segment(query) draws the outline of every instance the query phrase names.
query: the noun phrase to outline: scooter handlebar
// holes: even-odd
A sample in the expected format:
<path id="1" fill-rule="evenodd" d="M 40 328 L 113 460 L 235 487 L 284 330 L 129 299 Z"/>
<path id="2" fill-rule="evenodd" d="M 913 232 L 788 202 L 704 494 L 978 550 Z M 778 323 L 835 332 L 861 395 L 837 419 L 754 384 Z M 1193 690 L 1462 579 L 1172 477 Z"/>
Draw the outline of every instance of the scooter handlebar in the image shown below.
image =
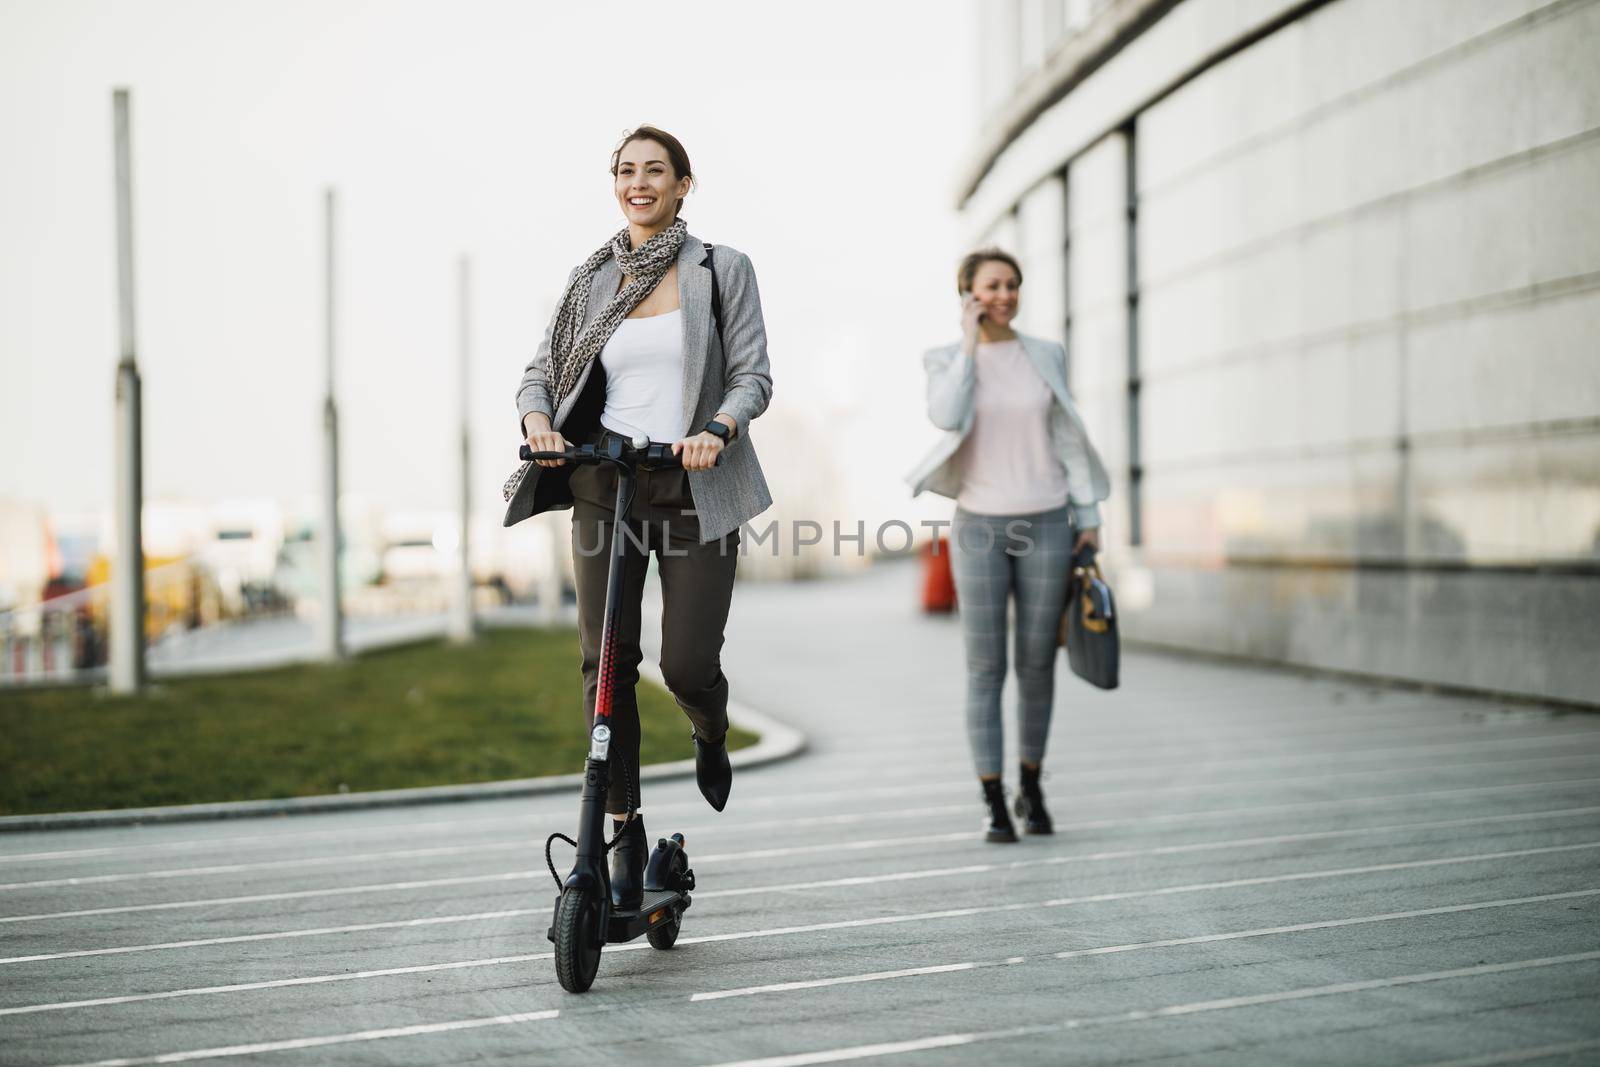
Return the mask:
<path id="1" fill-rule="evenodd" d="M 674 454 L 670 443 L 652 443 L 643 449 L 628 448 L 625 453 L 620 446 L 606 451 L 593 444 L 570 446 L 564 451 L 534 451 L 525 443 L 519 447 L 519 457 L 522 461 L 549 460 L 559 459 L 575 463 L 625 462 L 625 456 L 636 466 L 646 469 L 667 469 L 682 468 L 681 456 Z M 713 465 L 720 465 L 723 456 L 719 453 Z"/>

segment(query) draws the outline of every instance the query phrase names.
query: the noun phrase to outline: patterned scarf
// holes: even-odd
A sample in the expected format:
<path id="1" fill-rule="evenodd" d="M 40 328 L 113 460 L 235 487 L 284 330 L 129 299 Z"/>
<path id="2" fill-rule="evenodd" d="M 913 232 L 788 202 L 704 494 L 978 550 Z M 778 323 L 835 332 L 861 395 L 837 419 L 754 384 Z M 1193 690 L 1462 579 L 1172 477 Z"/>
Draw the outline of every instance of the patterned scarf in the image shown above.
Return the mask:
<path id="1" fill-rule="evenodd" d="M 558 411 L 591 361 L 598 356 L 623 319 L 655 289 L 676 260 L 688 230 L 681 216 L 674 223 L 635 248 L 630 248 L 628 228 L 621 229 L 585 261 L 567 287 L 559 306 L 552 334 L 546 384 L 553 410 Z M 614 255 L 628 280 L 592 322 L 584 325 L 592 278 L 602 265 Z"/>
<path id="2" fill-rule="evenodd" d="M 685 220 L 680 216 L 673 224 L 635 248 L 630 248 L 628 228 L 623 228 L 585 260 L 563 294 L 552 333 L 546 381 L 553 411 L 558 412 L 591 361 L 598 356 L 623 319 L 656 288 L 677 258 L 687 232 Z M 601 266 L 614 255 L 628 280 L 593 321 L 584 326 L 592 279 Z M 502 495 L 509 502 L 535 465 L 532 461 L 522 463 L 503 484 Z"/>

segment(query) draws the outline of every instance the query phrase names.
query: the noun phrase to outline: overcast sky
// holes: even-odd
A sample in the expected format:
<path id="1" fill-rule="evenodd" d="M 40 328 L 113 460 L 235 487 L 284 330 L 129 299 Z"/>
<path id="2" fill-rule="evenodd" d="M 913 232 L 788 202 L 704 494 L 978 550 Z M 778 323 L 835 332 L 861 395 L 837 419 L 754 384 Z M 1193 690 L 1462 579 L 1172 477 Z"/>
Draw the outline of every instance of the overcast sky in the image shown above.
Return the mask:
<path id="1" fill-rule="evenodd" d="M 0 0 L 0 496 L 70 513 L 109 504 L 116 334 L 110 95 L 120 85 L 133 90 L 138 346 L 145 396 L 147 497 L 308 497 L 316 488 L 321 370 L 320 190 L 330 182 L 340 189 L 343 299 L 339 375 L 345 488 L 391 508 L 448 507 L 454 496 L 454 261 L 469 252 L 477 275 L 472 405 L 476 499 L 490 509 L 516 455 L 514 390 L 570 268 L 622 225 L 605 166 L 621 133 L 642 121 L 661 125 L 685 141 L 701 186 L 683 210 L 693 233 L 752 256 L 765 306 L 776 395 L 752 433 L 778 495 L 805 482 L 817 449 L 849 505 L 871 500 L 910 512 L 899 478 L 932 436 L 922 416 L 921 350 L 957 334 L 951 276 L 961 249 L 951 195 L 977 119 L 973 9 L 962 0 L 875 3 L 611 5 L 496 2 L 407 3 Z"/>

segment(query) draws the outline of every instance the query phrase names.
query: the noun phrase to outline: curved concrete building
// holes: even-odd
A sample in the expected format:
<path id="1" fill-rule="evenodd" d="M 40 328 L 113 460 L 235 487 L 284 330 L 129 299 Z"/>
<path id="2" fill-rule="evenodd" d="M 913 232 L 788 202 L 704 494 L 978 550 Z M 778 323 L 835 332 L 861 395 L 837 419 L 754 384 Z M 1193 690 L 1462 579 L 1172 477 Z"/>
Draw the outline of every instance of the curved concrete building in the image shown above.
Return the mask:
<path id="1" fill-rule="evenodd" d="M 1026 274 L 1022 329 L 1066 341 L 1074 390 L 1116 480 L 1105 531 L 1126 634 L 1149 642 L 1315 667 L 1585 704 L 1600 704 L 1600 3 L 1595 0 L 1009 0 L 977 3 L 985 117 L 959 191 L 971 243 L 998 243 L 1020 255 Z"/>

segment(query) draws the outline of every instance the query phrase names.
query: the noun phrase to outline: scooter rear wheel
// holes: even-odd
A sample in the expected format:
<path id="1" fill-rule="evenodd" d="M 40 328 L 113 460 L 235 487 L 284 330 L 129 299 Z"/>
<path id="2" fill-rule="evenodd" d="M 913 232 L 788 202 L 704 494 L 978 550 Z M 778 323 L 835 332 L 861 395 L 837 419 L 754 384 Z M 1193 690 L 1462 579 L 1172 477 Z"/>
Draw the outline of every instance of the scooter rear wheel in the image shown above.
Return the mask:
<path id="1" fill-rule="evenodd" d="M 554 920 L 556 972 L 561 986 L 569 992 L 580 993 L 589 989 L 596 975 L 601 951 L 598 944 L 599 900 L 592 888 L 571 887 L 562 892 Z"/>
<path id="2" fill-rule="evenodd" d="M 681 926 L 681 916 L 673 918 L 670 922 L 663 923 L 648 931 L 646 936 L 651 946 L 659 950 L 668 950 L 673 948 L 679 934 Z"/>

